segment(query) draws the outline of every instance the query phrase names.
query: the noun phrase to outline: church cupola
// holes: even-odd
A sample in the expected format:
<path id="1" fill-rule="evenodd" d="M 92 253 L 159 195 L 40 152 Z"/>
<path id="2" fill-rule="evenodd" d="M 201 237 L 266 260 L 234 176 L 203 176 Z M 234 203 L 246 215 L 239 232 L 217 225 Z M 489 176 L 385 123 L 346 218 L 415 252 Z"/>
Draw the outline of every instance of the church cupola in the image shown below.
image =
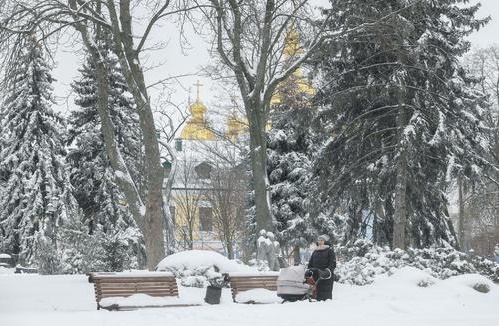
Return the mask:
<path id="1" fill-rule="evenodd" d="M 205 118 L 205 113 L 207 112 L 207 108 L 200 99 L 200 88 L 201 84 L 197 81 L 197 83 L 193 85 L 197 87 L 197 92 L 196 101 L 189 106 L 189 110 L 191 114 L 190 118 L 187 122 L 181 133 L 181 138 L 185 140 L 215 140 L 215 134 L 211 131 L 207 122 Z"/>

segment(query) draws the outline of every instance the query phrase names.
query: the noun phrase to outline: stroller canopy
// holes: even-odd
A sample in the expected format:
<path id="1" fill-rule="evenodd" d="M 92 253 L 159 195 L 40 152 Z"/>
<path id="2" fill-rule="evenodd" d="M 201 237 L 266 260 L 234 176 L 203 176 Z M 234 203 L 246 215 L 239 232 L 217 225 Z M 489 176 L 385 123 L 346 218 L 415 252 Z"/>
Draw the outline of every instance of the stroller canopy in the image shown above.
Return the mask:
<path id="1" fill-rule="evenodd" d="M 302 296 L 308 294 L 311 287 L 303 281 L 305 280 L 304 276 L 306 268 L 303 264 L 298 266 L 289 266 L 291 267 L 281 269 L 277 282 L 277 295 L 283 298 L 283 295 L 295 295 Z"/>

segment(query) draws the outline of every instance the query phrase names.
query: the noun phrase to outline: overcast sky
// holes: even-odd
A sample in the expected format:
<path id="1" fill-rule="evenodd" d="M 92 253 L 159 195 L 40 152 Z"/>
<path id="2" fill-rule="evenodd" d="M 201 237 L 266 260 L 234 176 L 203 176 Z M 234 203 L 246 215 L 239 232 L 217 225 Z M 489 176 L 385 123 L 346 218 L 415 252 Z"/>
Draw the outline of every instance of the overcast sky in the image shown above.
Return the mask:
<path id="1" fill-rule="evenodd" d="M 470 39 L 474 46 L 485 47 L 494 43 L 499 44 L 499 0 L 484 0 L 480 1 L 482 5 L 477 16 L 481 18 L 491 15 L 491 20 L 488 25 L 483 28 L 478 32 L 473 35 Z M 473 4 L 478 1 L 472 1 Z"/>
<path id="2" fill-rule="evenodd" d="M 200 70 L 200 66 L 210 61 L 206 42 L 196 35 L 189 38 L 193 46 L 187 51 L 188 57 L 181 53 L 175 33 L 169 34 L 164 31 L 176 29 L 163 26 L 163 28 L 157 28 L 155 35 L 162 40 L 170 41 L 168 45 L 164 50 L 150 53 L 149 65 L 157 67 L 145 73 L 149 84 L 173 75 L 193 74 Z M 60 46 L 60 50 L 56 58 L 57 64 L 54 75 L 58 80 L 55 89 L 61 111 L 66 111 L 74 106 L 72 98 L 68 96 L 70 89 L 69 84 L 78 74 L 77 70 L 81 64 L 78 52 L 79 45 L 66 42 Z M 189 88 L 191 88 L 191 99 L 195 100 L 195 89 L 192 85 L 199 79 L 203 85 L 201 92 L 201 96 L 208 108 L 213 108 L 221 103 L 216 96 L 224 93 L 219 86 L 215 87 L 213 82 L 208 78 L 201 75 L 180 78 L 183 86 L 173 85 L 173 91 L 172 100 L 182 107 L 186 107 L 189 96 Z M 491 22 L 481 30 L 470 37 L 473 47 L 485 47 L 499 42 L 499 0 L 481 0 L 482 6 L 477 17 L 491 16 Z M 156 102 L 161 89 L 157 88 L 151 90 L 151 95 Z M 472 0 L 475 4 L 477 0 Z M 227 103 L 231 102 L 227 98 Z"/>

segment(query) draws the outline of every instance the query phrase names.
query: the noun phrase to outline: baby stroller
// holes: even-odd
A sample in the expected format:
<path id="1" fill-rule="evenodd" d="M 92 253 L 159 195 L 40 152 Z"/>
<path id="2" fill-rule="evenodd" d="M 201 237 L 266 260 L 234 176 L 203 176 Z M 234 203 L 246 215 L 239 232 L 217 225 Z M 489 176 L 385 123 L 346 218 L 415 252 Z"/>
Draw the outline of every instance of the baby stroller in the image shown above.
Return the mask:
<path id="1" fill-rule="evenodd" d="M 299 265 L 281 269 L 277 282 L 277 295 L 284 300 L 282 302 L 292 302 L 302 300 L 308 300 L 310 301 L 316 297 L 316 287 L 321 277 L 313 277 L 319 275 L 312 270 L 307 270 L 304 265 Z"/>

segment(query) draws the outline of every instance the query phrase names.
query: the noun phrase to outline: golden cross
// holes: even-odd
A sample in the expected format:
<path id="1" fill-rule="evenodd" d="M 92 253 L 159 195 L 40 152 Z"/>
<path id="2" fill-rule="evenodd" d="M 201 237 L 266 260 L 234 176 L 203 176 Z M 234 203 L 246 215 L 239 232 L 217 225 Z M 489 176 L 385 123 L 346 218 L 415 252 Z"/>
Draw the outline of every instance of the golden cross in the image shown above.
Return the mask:
<path id="1" fill-rule="evenodd" d="M 196 81 L 198 82 L 193 85 L 197 87 L 197 102 L 201 101 L 200 100 L 200 87 L 204 85 L 202 84 L 201 84 L 199 80 Z"/>

